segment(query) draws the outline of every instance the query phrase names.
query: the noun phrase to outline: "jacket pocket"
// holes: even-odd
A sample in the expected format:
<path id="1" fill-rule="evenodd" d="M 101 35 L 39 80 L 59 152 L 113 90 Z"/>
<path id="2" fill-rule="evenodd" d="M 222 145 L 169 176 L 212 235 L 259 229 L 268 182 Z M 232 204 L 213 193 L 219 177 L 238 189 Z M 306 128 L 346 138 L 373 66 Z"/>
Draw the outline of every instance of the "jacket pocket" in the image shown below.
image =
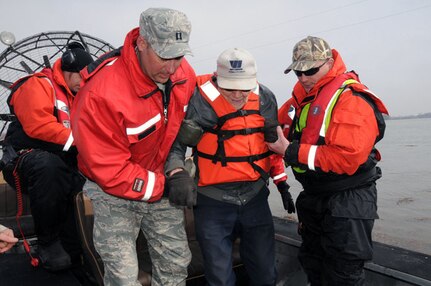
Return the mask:
<path id="1" fill-rule="evenodd" d="M 159 112 L 158 114 L 148 120 L 140 125 L 136 127 L 130 127 L 126 128 L 126 131 L 130 144 L 134 144 L 140 141 L 149 137 L 150 137 L 150 135 L 154 134 L 156 130 L 160 128 L 161 122 L 161 115 Z"/>

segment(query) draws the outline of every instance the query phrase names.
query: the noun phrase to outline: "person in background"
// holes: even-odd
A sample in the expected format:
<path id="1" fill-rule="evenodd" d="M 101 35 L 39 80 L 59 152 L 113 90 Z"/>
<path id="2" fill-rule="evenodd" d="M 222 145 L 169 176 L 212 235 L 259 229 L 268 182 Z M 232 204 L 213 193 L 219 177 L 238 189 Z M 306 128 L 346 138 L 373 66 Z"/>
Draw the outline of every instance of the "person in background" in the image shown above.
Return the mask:
<path id="1" fill-rule="evenodd" d="M 14 237 L 14 234 L 12 230 L 2 225 L 0 225 L 0 253 L 4 253 L 10 249 L 18 242 L 18 238 Z"/>
<path id="2" fill-rule="evenodd" d="M 83 73 L 85 84 L 77 96 L 77 102 L 72 112 L 72 125 L 78 151 L 78 168 L 87 178 L 83 191 L 91 200 L 94 211 L 94 244 L 104 263 L 104 285 L 138 285 L 138 263 L 136 249 L 136 241 L 140 228 L 147 239 L 152 263 L 152 285 L 184 285 L 191 256 L 184 226 L 184 205 L 194 205 L 195 188 L 181 189 L 169 189 L 171 185 L 192 186 L 193 180 L 187 172 L 165 177 L 164 172 L 165 160 L 178 132 L 196 83 L 196 75 L 184 56 L 191 53 L 189 42 L 191 24 L 184 13 L 176 10 L 163 8 L 149 8 L 140 14 L 140 25 L 127 34 L 123 47 L 104 57 L 104 61 L 88 67 Z"/>
<path id="3" fill-rule="evenodd" d="M 74 98 L 80 87 L 81 77 L 79 71 L 93 61 L 92 57 L 79 42 L 73 42 L 68 45 L 61 58 L 56 61 L 52 68 L 45 68 L 41 71 L 19 80 L 11 87 L 12 91 L 8 101 L 11 112 L 16 118 L 9 126 L 4 142 L 3 153 L 3 172 L 5 180 L 19 192 L 28 193 L 38 241 L 38 255 L 44 268 L 53 271 L 65 269 L 80 261 L 81 249 L 76 229 L 73 206 L 73 196 L 81 190 L 84 180 L 77 170 L 76 159 L 76 151 L 70 126 L 70 118 L 69 111 L 73 104 Z"/>
<path id="4" fill-rule="evenodd" d="M 293 70 L 298 80 L 293 90 L 292 98 L 285 109 L 295 110 L 295 117 L 286 140 L 281 128 L 277 127 L 278 141 L 267 144 L 271 150 L 283 155 L 286 163 L 291 166 L 296 178 L 303 186 L 303 190 L 297 198 L 296 205 L 302 242 L 299 253 L 299 259 L 307 275 L 310 285 L 364 285 L 364 262 L 371 259 L 373 254 L 372 235 L 374 220 L 378 218 L 376 180 L 381 177 L 381 170 L 376 165 L 381 157 L 375 145 L 384 135 L 385 125 L 382 113 L 388 113 L 384 105 L 367 87 L 362 84 L 354 71 L 348 72 L 340 54 L 321 38 L 309 36 L 295 44 L 293 51 L 293 63 L 284 71 L 287 73 Z"/>
<path id="5" fill-rule="evenodd" d="M 235 285 L 236 278 L 232 266 L 232 249 L 235 239 L 239 237 L 241 258 L 250 277 L 250 285 L 275 285 L 276 279 L 274 241 L 274 227 L 268 200 L 269 191 L 267 185 L 271 170 L 270 152 L 264 141 L 272 142 L 277 139 L 276 129 L 277 125 L 277 103 L 274 95 L 267 87 L 257 82 L 257 71 L 255 59 L 247 50 L 240 48 L 232 48 L 226 50 L 219 55 L 217 62 L 217 71 L 213 74 L 197 76 L 197 86 L 190 102 L 187 114 L 176 141 L 173 146 L 166 165 L 167 174 L 182 172 L 187 146 L 193 146 L 196 169 L 196 179 L 198 187 L 197 205 L 194 209 L 195 231 L 204 258 L 205 276 L 208 285 Z M 281 171 L 279 180 L 283 178 L 284 168 L 281 157 L 278 157 Z M 180 185 L 173 187 L 184 188 Z"/>

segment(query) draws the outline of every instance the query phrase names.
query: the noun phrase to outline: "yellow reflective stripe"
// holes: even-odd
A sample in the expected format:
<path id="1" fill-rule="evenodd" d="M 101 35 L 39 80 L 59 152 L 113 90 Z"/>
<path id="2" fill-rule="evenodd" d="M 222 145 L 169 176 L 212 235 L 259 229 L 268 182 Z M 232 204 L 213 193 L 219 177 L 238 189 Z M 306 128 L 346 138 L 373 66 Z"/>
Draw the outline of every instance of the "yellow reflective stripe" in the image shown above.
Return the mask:
<path id="1" fill-rule="evenodd" d="M 311 105 L 311 103 L 309 103 L 305 105 L 301 111 L 301 113 L 298 121 L 295 127 L 295 131 L 299 132 L 303 131 L 301 130 L 306 127 L 306 122 L 308 115 L 309 110 Z"/>
<path id="2" fill-rule="evenodd" d="M 324 117 L 321 128 L 318 136 L 325 137 L 331 119 L 332 113 L 334 106 L 338 99 L 340 94 L 344 91 L 344 87 L 343 89 L 338 89 L 337 91 L 331 99 L 327 107 L 326 108 Z"/>
<path id="3" fill-rule="evenodd" d="M 342 87 L 344 88 L 348 85 L 356 83 L 360 83 L 354 79 L 349 79 L 344 82 L 343 83 Z"/>
<path id="4" fill-rule="evenodd" d="M 346 87 L 351 84 L 358 83 L 360 83 L 359 82 L 353 79 L 349 79 L 345 81 L 344 81 L 342 85 L 337 90 L 332 97 L 327 107 L 326 108 L 323 122 L 319 132 L 319 136 L 324 137 L 325 137 L 332 116 L 332 112 L 336 102 L 337 102 L 340 95 L 344 92 Z"/>
<path id="5" fill-rule="evenodd" d="M 304 173 L 307 171 L 303 169 L 302 169 L 299 167 L 292 167 L 293 170 L 295 170 L 295 172 L 300 173 Z"/>

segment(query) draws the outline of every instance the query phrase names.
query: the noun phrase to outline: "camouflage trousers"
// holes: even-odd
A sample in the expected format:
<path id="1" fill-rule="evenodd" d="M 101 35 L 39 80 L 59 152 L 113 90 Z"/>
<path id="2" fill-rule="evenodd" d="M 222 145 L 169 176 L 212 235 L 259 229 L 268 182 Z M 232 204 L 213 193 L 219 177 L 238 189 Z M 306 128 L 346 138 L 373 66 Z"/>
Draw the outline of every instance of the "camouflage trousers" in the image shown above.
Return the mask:
<path id="1" fill-rule="evenodd" d="M 191 260 L 191 255 L 184 226 L 184 213 L 182 208 L 176 208 L 170 205 L 168 199 L 164 198 L 160 201 L 155 203 L 148 203 L 117 198 L 106 193 L 94 182 L 87 180 L 84 186 L 84 192 L 91 200 L 94 212 L 94 224 L 93 237 L 95 247 L 104 262 L 104 286 L 142 285 L 138 282 L 138 262 L 136 248 L 136 240 L 141 228 L 148 242 L 148 247 L 152 262 L 152 286 L 185 285 L 185 280 L 187 276 L 187 267 Z"/>

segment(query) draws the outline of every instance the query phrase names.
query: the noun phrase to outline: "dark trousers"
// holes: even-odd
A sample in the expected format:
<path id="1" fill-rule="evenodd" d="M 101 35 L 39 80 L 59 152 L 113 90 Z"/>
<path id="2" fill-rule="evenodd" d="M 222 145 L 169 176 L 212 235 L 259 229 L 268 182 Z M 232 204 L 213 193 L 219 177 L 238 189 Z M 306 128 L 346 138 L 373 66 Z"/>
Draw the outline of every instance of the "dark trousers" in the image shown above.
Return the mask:
<path id="1" fill-rule="evenodd" d="M 298 257 L 311 285 L 315 286 L 324 285 L 349 285 L 354 286 L 365 285 L 364 266 L 365 261 L 372 259 L 373 248 L 371 236 L 375 218 L 377 218 L 376 208 L 376 191 L 374 183 L 364 188 L 337 193 L 327 196 L 310 195 L 303 191 L 298 197 L 297 204 L 298 217 L 303 226 L 301 230 L 302 242 Z"/>
<path id="2" fill-rule="evenodd" d="M 84 180 L 74 168 L 69 166 L 58 156 L 52 153 L 36 149 L 23 155 L 18 160 L 18 171 L 22 192 L 29 195 L 31 210 L 35 225 L 35 230 L 40 244 L 45 245 L 49 244 L 56 240 L 60 239 L 66 251 L 68 251 L 73 258 L 81 252 L 77 231 L 73 207 L 73 198 L 82 188 Z M 17 160 L 5 166 L 3 173 L 6 181 L 16 189 L 13 173 Z"/>
<path id="3" fill-rule="evenodd" d="M 208 285 L 215 285 L 219 286 L 228 285 L 235 285 L 236 278 L 232 268 L 232 246 L 236 238 L 240 237 L 240 255 L 250 280 L 250 285 L 275 285 L 276 280 L 275 259 L 275 246 L 274 227 L 271 212 L 267 200 L 269 192 L 265 186 L 250 202 L 242 206 L 226 203 L 198 194 L 197 205 L 194 210 L 195 225 L 196 235 L 204 258 L 205 274 Z"/>

